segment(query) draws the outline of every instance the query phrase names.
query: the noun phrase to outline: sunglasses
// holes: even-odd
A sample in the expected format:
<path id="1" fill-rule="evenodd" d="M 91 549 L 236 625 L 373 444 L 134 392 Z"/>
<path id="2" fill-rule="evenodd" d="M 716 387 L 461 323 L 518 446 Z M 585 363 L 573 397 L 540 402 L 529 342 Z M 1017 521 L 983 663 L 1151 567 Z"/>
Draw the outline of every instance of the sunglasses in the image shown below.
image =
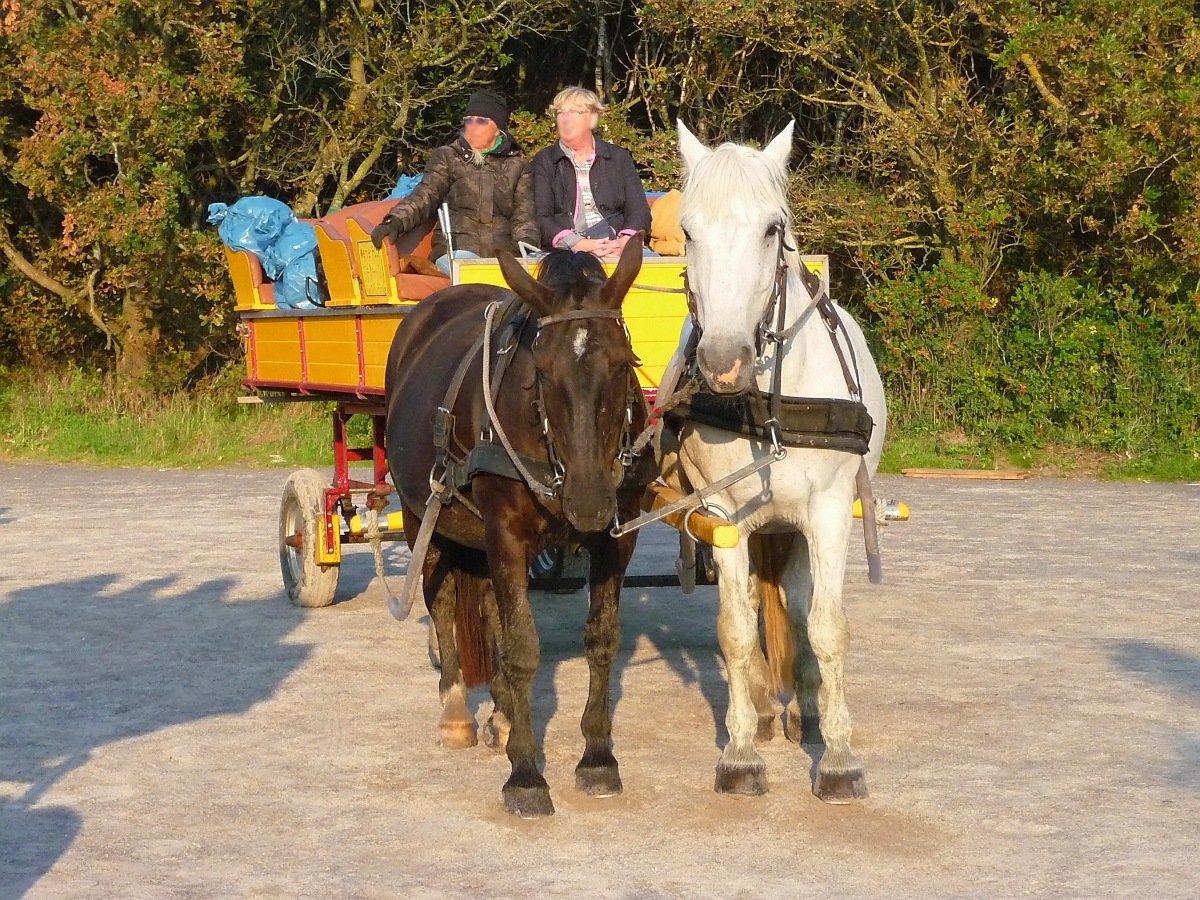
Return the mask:
<path id="1" fill-rule="evenodd" d="M 469 115 L 464 117 L 463 121 L 465 125 L 484 125 L 489 123 L 492 121 L 489 117 Z"/>

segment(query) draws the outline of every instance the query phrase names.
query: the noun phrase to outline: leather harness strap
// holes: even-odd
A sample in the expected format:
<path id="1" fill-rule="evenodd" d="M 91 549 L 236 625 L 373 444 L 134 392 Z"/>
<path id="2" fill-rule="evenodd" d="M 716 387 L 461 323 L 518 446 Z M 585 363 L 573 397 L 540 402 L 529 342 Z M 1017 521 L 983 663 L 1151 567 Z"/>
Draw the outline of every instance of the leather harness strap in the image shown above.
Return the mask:
<path id="1" fill-rule="evenodd" d="M 855 350 L 837 311 L 818 278 L 801 263 L 798 273 L 824 322 L 852 399 L 814 398 L 783 398 L 782 389 L 783 344 L 797 332 L 809 313 L 806 309 L 789 328 L 785 328 L 787 295 L 787 253 L 786 233 L 781 229 L 777 269 L 772 295 L 757 332 L 759 356 L 766 341 L 776 345 L 769 394 L 754 389 L 739 403 L 713 394 L 702 386 L 681 402 L 676 401 L 682 390 L 668 399 L 676 408 L 666 415 L 681 423 L 690 421 L 769 440 L 775 448 L 771 456 L 758 460 L 765 465 L 786 455 L 785 447 L 835 450 L 860 454 L 856 486 L 864 511 L 873 508 L 872 488 L 865 460 L 874 423 L 862 400 L 861 384 Z M 866 511 L 862 517 L 870 581 L 878 584 L 883 580 L 875 518 Z M 628 531 L 661 517 L 669 507 L 673 511 L 704 503 L 704 492 L 713 493 L 714 484 L 668 506 L 625 524 Z M 696 353 L 700 335 L 696 299 L 685 276 L 685 290 L 694 328 L 688 352 L 691 381 L 696 381 Z M 748 466 L 716 483 L 725 487 L 752 473 Z M 848 361 L 838 333 L 845 334 L 850 356 Z M 768 323 L 776 316 L 776 328 L 771 330 Z M 763 417 L 764 398 L 768 409 Z"/>
<path id="2" fill-rule="evenodd" d="M 588 319 L 607 318 L 615 319 L 623 322 L 623 314 L 620 309 L 602 310 L 587 310 L 579 309 L 550 315 L 539 318 L 537 322 L 539 329 L 549 325 L 564 322 Z"/>
<path id="3" fill-rule="evenodd" d="M 539 407 L 548 460 L 533 458 L 495 443 L 492 438 L 499 428 L 485 408 L 481 420 L 479 440 L 473 448 L 465 448 L 455 437 L 455 418 L 453 411 L 467 373 L 482 350 L 490 344 L 489 329 L 485 327 L 459 364 L 435 416 L 433 435 L 436 449 L 435 470 L 441 468 L 441 476 L 430 475 L 431 492 L 447 504 L 458 498 L 477 517 L 480 513 L 463 492 L 476 474 L 491 474 L 525 482 L 544 496 L 553 496 L 562 480 L 562 470 L 549 429 L 538 379 L 535 405 Z M 533 319 L 527 304 L 514 295 L 492 314 L 492 333 L 508 332 L 499 341 L 501 347 L 484 386 L 494 406 L 504 376 L 526 329 L 535 321 L 538 329 L 558 323 L 600 318 L 617 320 L 624 326 L 621 310 L 573 310 Z M 627 401 L 627 412 L 622 439 L 622 450 L 631 442 L 628 435 L 632 413 Z M 623 453 L 620 460 L 626 470 L 631 469 L 634 461 L 631 454 Z M 646 404 L 631 371 L 630 378 L 631 390 Z"/>

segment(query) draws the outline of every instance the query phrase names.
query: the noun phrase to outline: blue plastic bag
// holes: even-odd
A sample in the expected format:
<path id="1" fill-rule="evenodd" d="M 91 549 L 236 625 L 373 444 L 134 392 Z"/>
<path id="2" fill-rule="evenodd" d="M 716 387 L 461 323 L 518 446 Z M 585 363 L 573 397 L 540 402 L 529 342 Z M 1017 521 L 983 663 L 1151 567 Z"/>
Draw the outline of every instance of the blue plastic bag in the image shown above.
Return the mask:
<path id="1" fill-rule="evenodd" d="M 207 222 L 219 225 L 219 235 L 226 246 L 233 250 L 242 250 L 254 253 L 262 259 L 262 255 L 274 242 L 288 225 L 296 221 L 292 211 L 286 204 L 272 198 L 255 196 L 241 198 L 230 206 L 220 203 L 209 204 Z"/>
<path id="2" fill-rule="evenodd" d="M 320 303 L 314 254 L 317 243 L 314 227 L 310 223 L 294 222 L 286 226 L 267 252 L 270 269 L 275 273 L 269 276 L 275 281 L 275 293 L 277 305 L 303 309 L 316 307 Z"/>
<path id="3" fill-rule="evenodd" d="M 258 258 L 266 278 L 274 282 L 276 305 L 285 308 L 314 308 L 320 303 L 314 254 L 317 245 L 314 227 L 309 224 L 297 222 L 290 208 L 285 204 L 272 198 L 257 196 L 241 198 L 232 205 L 217 203 L 210 204 L 207 222 L 219 225 L 219 236 L 231 250 L 251 252 Z"/>
<path id="4" fill-rule="evenodd" d="M 414 176 L 401 175 L 394 190 L 384 199 L 393 200 L 401 199 L 410 195 L 422 179 L 423 175 L 419 174 Z"/>

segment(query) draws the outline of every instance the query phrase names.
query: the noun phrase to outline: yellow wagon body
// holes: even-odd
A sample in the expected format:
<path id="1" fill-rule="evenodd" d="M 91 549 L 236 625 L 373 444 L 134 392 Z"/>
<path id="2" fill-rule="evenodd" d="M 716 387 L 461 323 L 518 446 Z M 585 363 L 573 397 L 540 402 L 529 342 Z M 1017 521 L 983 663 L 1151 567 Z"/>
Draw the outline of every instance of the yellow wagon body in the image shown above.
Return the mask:
<path id="1" fill-rule="evenodd" d="M 362 399 L 382 395 L 387 354 L 398 323 L 417 301 L 401 298 L 394 287 L 383 301 L 363 302 L 371 293 L 347 272 L 365 271 L 371 280 L 379 279 L 380 266 L 387 265 L 384 251 L 375 251 L 369 241 L 355 240 L 352 246 L 372 263 L 326 267 L 340 275 L 327 281 L 330 299 L 323 309 L 299 310 L 275 309 L 269 285 L 261 282 L 255 258 L 243 252 L 228 252 L 245 343 L 247 371 L 246 386 L 252 389 L 294 391 L 306 394 L 348 395 Z M 637 372 L 641 386 L 651 394 L 658 388 L 665 369 L 676 348 L 688 307 L 681 291 L 686 260 L 674 257 L 648 257 L 622 307 L 634 350 L 640 361 Z M 496 259 L 455 260 L 457 282 L 506 286 Z M 823 279 L 828 276 L 826 256 L 805 257 L 805 264 Z M 424 289 L 438 280 L 422 275 Z M 615 259 L 604 262 L 609 274 L 615 267 Z M 345 249 L 343 242 L 336 243 L 338 253 Z M 370 290 L 380 291 L 378 282 Z"/>

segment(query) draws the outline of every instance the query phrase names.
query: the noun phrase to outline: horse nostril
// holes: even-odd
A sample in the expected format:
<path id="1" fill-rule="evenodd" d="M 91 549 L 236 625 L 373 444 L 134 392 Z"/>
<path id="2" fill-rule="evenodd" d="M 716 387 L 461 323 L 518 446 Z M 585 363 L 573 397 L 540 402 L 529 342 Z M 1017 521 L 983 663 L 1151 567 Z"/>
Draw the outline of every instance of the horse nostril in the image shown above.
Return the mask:
<path id="1" fill-rule="evenodd" d="M 746 380 L 753 356 L 748 347 L 741 347 L 735 356 L 728 356 L 722 353 L 711 353 L 704 349 L 698 350 L 697 357 L 702 372 L 715 388 L 735 388 Z"/>
<path id="2" fill-rule="evenodd" d="M 568 502 L 564 504 L 564 511 L 568 520 L 576 530 L 585 533 L 603 531 L 613 522 L 616 512 L 615 499 L 598 507 L 579 509 L 578 507 L 588 505 Z"/>

